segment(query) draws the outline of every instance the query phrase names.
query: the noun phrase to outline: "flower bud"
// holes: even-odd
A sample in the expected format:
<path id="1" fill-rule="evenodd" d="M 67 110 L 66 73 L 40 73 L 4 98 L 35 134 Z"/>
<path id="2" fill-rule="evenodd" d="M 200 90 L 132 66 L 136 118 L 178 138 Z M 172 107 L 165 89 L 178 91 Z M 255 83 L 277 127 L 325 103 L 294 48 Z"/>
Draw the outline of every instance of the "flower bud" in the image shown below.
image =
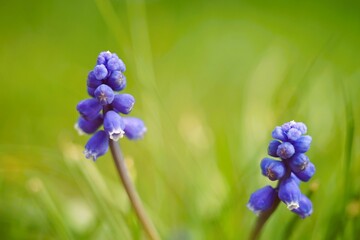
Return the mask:
<path id="1" fill-rule="evenodd" d="M 98 55 L 97 62 L 98 65 L 104 64 L 111 58 L 112 54 L 110 51 L 104 51 L 102 52 Z"/>
<path id="2" fill-rule="evenodd" d="M 288 134 L 286 134 L 288 139 L 292 141 L 294 141 L 298 139 L 302 134 L 301 133 L 298 129 L 292 128 L 286 133 Z"/>
<path id="3" fill-rule="evenodd" d="M 109 141 L 108 136 L 105 131 L 101 130 L 97 132 L 89 139 L 89 140 L 85 146 L 85 148 L 84 153 L 86 158 L 92 158 L 94 162 L 98 157 L 103 155 L 107 152 L 109 144 Z"/>
<path id="4" fill-rule="evenodd" d="M 309 158 L 304 154 L 296 154 L 290 158 L 288 162 L 291 169 L 294 173 L 296 173 L 304 170 L 307 166 L 309 162 Z"/>
<path id="5" fill-rule="evenodd" d="M 95 93 L 94 91 L 95 96 L 99 102 L 103 105 L 111 104 L 114 98 L 114 93 L 112 89 L 108 86 L 104 84 L 103 84 L 96 88 Z"/>
<path id="6" fill-rule="evenodd" d="M 124 130 L 125 126 L 123 120 L 120 116 L 119 114 L 118 114 L 114 111 L 109 111 L 105 114 L 104 121 L 104 129 L 108 134 L 110 139 L 115 140 L 113 141 L 118 141 L 118 139 L 123 137 L 124 133 Z"/>
<path id="7" fill-rule="evenodd" d="M 135 101 L 134 97 L 132 95 L 128 94 L 116 94 L 112 103 L 113 110 L 114 110 L 121 113 L 126 114 L 130 113 L 134 105 Z"/>
<path id="8" fill-rule="evenodd" d="M 285 133 L 289 131 L 296 123 L 295 121 L 289 121 L 291 122 L 284 123 L 281 127 L 281 128 Z"/>
<path id="9" fill-rule="evenodd" d="M 78 111 L 84 119 L 90 121 L 96 118 L 102 108 L 101 104 L 95 99 L 85 99 L 87 100 L 83 100 L 78 103 L 77 108 Z"/>
<path id="10" fill-rule="evenodd" d="M 272 181 L 278 180 L 284 176 L 286 171 L 285 166 L 283 162 L 274 160 L 269 158 L 264 158 L 261 162 L 261 167 L 262 173 L 265 177 L 266 176 Z"/>
<path id="11" fill-rule="evenodd" d="M 107 66 L 115 70 L 111 70 L 113 71 L 116 70 L 116 71 L 118 70 L 122 72 L 124 72 L 126 69 L 126 67 L 124 63 L 117 55 L 118 54 L 113 53 L 111 57 L 111 58 L 116 59 L 118 67 L 116 69 L 109 66 Z M 113 61 L 115 61 L 114 59 Z M 110 63 L 110 60 L 109 61 Z"/>
<path id="12" fill-rule="evenodd" d="M 311 136 L 305 135 L 306 136 L 302 136 L 299 138 L 293 143 L 296 153 L 304 153 L 308 151 L 309 150 L 312 139 Z"/>
<path id="13" fill-rule="evenodd" d="M 276 126 L 272 133 L 272 137 L 275 139 L 277 139 L 283 141 L 287 141 L 287 138 L 283 131 L 281 127 L 277 126 L 277 128 Z"/>
<path id="14" fill-rule="evenodd" d="M 258 215 L 259 214 L 263 211 L 270 209 L 273 204 L 276 197 L 276 190 L 270 186 L 268 185 L 254 192 L 250 197 L 247 207 L 256 214 Z"/>
<path id="15" fill-rule="evenodd" d="M 313 208 L 312 203 L 305 195 L 301 195 L 301 197 L 299 203 L 299 208 L 295 209 L 294 209 L 291 211 L 299 215 L 301 218 L 305 218 L 311 215 L 313 211 Z"/>
<path id="16" fill-rule="evenodd" d="M 96 78 L 96 79 L 101 80 L 105 79 L 106 78 L 108 74 L 108 70 L 106 68 L 104 64 L 102 64 L 95 66 L 95 67 L 93 71 Z"/>
<path id="17" fill-rule="evenodd" d="M 132 117 L 123 117 L 123 120 L 125 124 L 125 129 L 124 129 L 126 137 L 131 140 L 136 140 L 142 138 L 146 131 L 147 130 L 142 120 Z"/>
<path id="18" fill-rule="evenodd" d="M 312 162 L 308 162 L 308 163 L 304 170 L 295 173 L 295 174 L 300 180 L 305 182 L 309 181 L 312 176 L 314 175 L 316 170 L 314 164 Z"/>
<path id="19" fill-rule="evenodd" d="M 96 88 L 100 85 L 102 84 L 102 80 L 98 80 L 95 76 L 94 71 L 90 71 L 88 75 L 87 82 L 87 86 L 92 88 Z"/>
<path id="20" fill-rule="evenodd" d="M 292 157 L 295 152 L 294 146 L 291 143 L 287 142 L 283 142 L 278 146 L 277 153 L 278 156 L 283 159 L 287 159 L 291 157 Z"/>
<path id="21" fill-rule="evenodd" d="M 301 195 L 301 193 L 298 185 L 294 180 L 294 179 L 290 177 L 282 181 L 279 188 L 278 197 L 286 204 L 288 209 L 291 210 L 299 208 L 299 203 Z"/>
<path id="22" fill-rule="evenodd" d="M 271 156 L 276 157 L 280 157 L 277 155 L 277 151 L 278 147 L 281 143 L 281 142 L 277 140 L 273 140 L 269 143 L 268 150 L 268 154 Z"/>
<path id="23" fill-rule="evenodd" d="M 121 71 L 116 71 L 112 72 L 108 79 L 106 83 L 115 91 L 119 91 L 123 90 L 126 86 L 126 78 Z"/>
<path id="24" fill-rule="evenodd" d="M 111 57 L 107 63 L 106 65 L 109 70 L 112 71 L 120 71 L 121 66 L 121 62 L 120 62 L 118 57 Z"/>
<path id="25" fill-rule="evenodd" d="M 94 133 L 102 124 L 103 120 L 103 119 L 101 114 L 100 113 L 97 117 L 90 121 L 88 121 L 82 117 L 79 117 L 78 121 L 75 125 L 75 128 L 81 136 L 82 135 L 85 133 L 90 134 Z"/>
<path id="26" fill-rule="evenodd" d="M 294 128 L 300 131 L 302 135 L 303 134 L 306 134 L 307 130 L 307 126 L 303 123 L 302 122 L 298 122 L 294 124 L 293 128 Z"/>

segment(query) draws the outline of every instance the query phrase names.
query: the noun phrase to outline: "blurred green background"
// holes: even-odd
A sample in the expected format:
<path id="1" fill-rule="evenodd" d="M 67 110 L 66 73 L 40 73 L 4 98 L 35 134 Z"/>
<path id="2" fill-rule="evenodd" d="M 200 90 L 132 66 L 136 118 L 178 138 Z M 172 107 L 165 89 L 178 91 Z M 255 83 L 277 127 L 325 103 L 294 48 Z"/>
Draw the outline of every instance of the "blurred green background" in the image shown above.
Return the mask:
<path id="1" fill-rule="evenodd" d="M 0 135 L 0 239 L 146 239 L 117 176 L 109 152 L 95 163 L 83 157 L 82 152 L 88 136 L 78 136 L 73 127 L 78 115 L 75 109 L 76 103 L 85 98 L 87 72 L 94 67 L 98 53 L 105 50 L 116 52 L 126 63 L 128 84 L 125 92 L 133 94 L 137 101 L 131 115 L 143 118 L 149 131 L 143 140 L 133 142 L 123 139 L 121 143 L 130 172 L 146 208 L 164 239 L 246 239 L 257 217 L 245 207 L 252 192 L 270 182 L 260 174 L 259 163 L 267 154 L 267 145 L 274 127 L 290 120 L 305 122 L 314 141 L 308 154 L 318 170 L 312 180 L 301 187 L 304 193 L 311 192 L 314 208 L 312 216 L 303 221 L 281 204 L 264 229 L 262 239 L 354 239 L 360 235 L 360 107 L 360 4 L 344 1 L 304 1 L 293 3 L 286 1 L 189 1 L 136 0 L 120 1 L 98 0 L 92 1 L 48 0 L 26 1 L 0 1 L 0 104 L 1 108 Z"/>

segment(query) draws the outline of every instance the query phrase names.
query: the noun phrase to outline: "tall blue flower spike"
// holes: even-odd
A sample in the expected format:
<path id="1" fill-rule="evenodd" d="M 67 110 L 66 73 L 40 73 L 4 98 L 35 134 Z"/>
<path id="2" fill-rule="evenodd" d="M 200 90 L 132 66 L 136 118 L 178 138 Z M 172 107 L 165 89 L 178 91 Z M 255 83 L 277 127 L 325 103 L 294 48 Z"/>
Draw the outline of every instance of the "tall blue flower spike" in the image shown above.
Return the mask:
<path id="1" fill-rule="evenodd" d="M 268 148 L 268 154 L 273 157 L 281 159 L 277 160 L 270 158 L 265 158 L 260 162 L 261 170 L 263 175 L 267 177 L 272 181 L 278 180 L 277 187 L 273 188 L 271 186 L 267 186 L 256 191 L 252 194 L 247 205 L 249 209 L 257 215 L 271 208 L 276 198 L 285 203 L 288 209 L 300 216 L 301 218 L 305 218 L 311 215 L 313 211 L 312 203 L 306 196 L 302 194 L 299 187 L 300 183 L 309 181 L 315 172 L 315 166 L 305 154 L 309 150 L 312 138 L 306 134 L 307 128 L 305 124 L 301 122 L 290 121 L 281 126 L 277 126 L 272 132 L 272 136 L 274 139 L 270 141 Z M 273 192 L 275 192 L 275 197 L 272 196 Z"/>
<path id="2" fill-rule="evenodd" d="M 115 54 L 108 51 L 104 51 L 99 54 L 97 58 L 97 62 L 93 70 L 88 73 L 87 80 L 87 91 L 91 98 L 78 102 L 77 109 L 81 116 L 75 126 L 76 130 L 81 134 L 94 134 L 86 144 L 84 153 L 86 158 L 90 158 L 94 160 L 105 154 L 108 150 L 110 140 L 117 141 L 125 135 L 128 139 L 133 140 L 142 138 L 146 131 L 143 121 L 137 118 L 120 116 L 119 114 L 129 114 L 134 106 L 135 100 L 133 96 L 125 93 L 119 94 L 117 92 L 123 90 L 126 86 L 126 79 L 124 72 L 126 69 L 124 62 Z M 97 131 L 102 125 L 104 129 Z"/>

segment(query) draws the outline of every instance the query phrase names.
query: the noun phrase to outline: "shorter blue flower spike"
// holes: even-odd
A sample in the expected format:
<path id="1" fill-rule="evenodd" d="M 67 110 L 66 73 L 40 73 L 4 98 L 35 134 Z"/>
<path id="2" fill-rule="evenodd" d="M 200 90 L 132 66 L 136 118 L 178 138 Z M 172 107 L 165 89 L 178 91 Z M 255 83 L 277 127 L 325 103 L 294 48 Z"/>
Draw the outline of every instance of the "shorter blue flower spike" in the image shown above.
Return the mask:
<path id="1" fill-rule="evenodd" d="M 277 139 L 283 141 L 287 141 L 287 138 L 283 131 L 281 127 L 277 126 L 277 128 L 276 126 L 272 133 L 272 137 L 275 139 Z"/>
<path id="2" fill-rule="evenodd" d="M 275 189 L 268 185 L 256 191 L 251 195 L 247 205 L 248 208 L 256 214 L 258 215 L 263 211 L 270 209 L 273 204 L 277 194 Z"/>
<path id="3" fill-rule="evenodd" d="M 305 124 L 301 122 L 290 121 L 280 126 L 277 126 L 272 132 L 272 136 L 275 140 L 271 141 L 268 146 L 268 154 L 273 157 L 279 157 L 281 161 L 269 158 L 264 158 L 260 163 L 262 174 L 266 176 L 272 181 L 278 180 L 278 186 L 276 189 L 278 199 L 285 203 L 288 209 L 294 212 L 304 219 L 312 213 L 312 202 L 302 194 L 299 187 L 301 183 L 309 180 L 315 174 L 315 167 L 304 153 L 309 150 L 312 139 L 310 136 L 304 135 L 307 131 L 307 128 Z M 259 209 L 251 205 L 249 207 L 250 201 L 256 201 L 251 199 L 249 202 L 248 207 L 255 212 L 258 213 Z M 260 195 L 255 195 L 257 199 L 261 200 Z"/>
<path id="4" fill-rule="evenodd" d="M 95 99 L 85 99 L 87 100 L 83 100 L 78 103 L 77 108 L 78 111 L 84 119 L 90 121 L 96 118 L 102 108 L 101 104 Z"/>
<path id="5" fill-rule="evenodd" d="M 286 136 L 287 134 L 288 139 L 292 141 L 296 141 L 302 134 L 301 133 L 298 129 L 292 128 L 287 132 Z"/>
<path id="6" fill-rule="evenodd" d="M 85 120 L 83 117 L 79 117 L 78 121 L 75 125 L 75 129 L 77 130 L 80 135 L 83 135 L 84 133 L 91 134 L 95 132 L 101 126 L 103 122 L 103 118 L 101 114 L 99 114 L 96 118 L 90 121 Z"/>
<path id="7" fill-rule="evenodd" d="M 287 159 L 293 156 L 295 152 L 294 146 L 291 143 L 287 142 L 282 142 L 278 147 L 277 151 L 277 155 L 282 159 Z"/>
<path id="8" fill-rule="evenodd" d="M 109 140 L 108 136 L 106 132 L 102 130 L 96 132 L 89 140 L 85 146 L 85 148 L 84 153 L 86 158 L 92 158 L 94 162 L 98 157 L 99 157 L 103 155 L 107 152 L 109 145 Z"/>
<path id="9" fill-rule="evenodd" d="M 316 170 L 314 164 L 312 162 L 308 162 L 308 163 L 304 170 L 300 171 L 301 172 L 296 172 L 295 175 L 302 181 L 306 182 L 310 180 L 313 175 L 314 175 Z"/>
<path id="10" fill-rule="evenodd" d="M 304 154 L 295 154 L 294 156 L 290 158 L 288 162 L 290 167 L 292 171 L 292 172 L 296 173 L 304 170 L 307 166 L 309 162 L 309 158 Z"/>
<path id="11" fill-rule="evenodd" d="M 88 87 L 96 89 L 96 88 L 102 84 L 102 80 L 98 80 L 95 76 L 94 71 L 90 71 L 88 75 L 87 81 L 87 85 Z"/>
<path id="12" fill-rule="evenodd" d="M 105 114 L 104 121 L 104 129 L 108 134 L 110 139 L 115 140 L 113 141 L 118 141 L 118 139 L 123 137 L 125 125 L 123 120 L 120 116 L 119 114 L 118 114 L 114 111 L 109 111 Z"/>
<path id="13" fill-rule="evenodd" d="M 294 209 L 291 211 L 299 215 L 303 219 L 311 215 L 313 211 L 313 209 L 312 202 L 304 195 L 302 195 L 299 202 L 299 208 L 295 209 Z"/>
<path id="14" fill-rule="evenodd" d="M 123 117 L 123 118 L 125 125 L 125 129 L 124 129 L 126 137 L 131 140 L 136 140 L 142 138 L 145 133 L 147 130 L 142 120 L 137 118 L 131 117 Z"/>
<path id="15" fill-rule="evenodd" d="M 263 175 L 268 177 L 272 182 L 281 178 L 285 175 L 286 169 L 285 170 L 285 165 L 283 162 L 274 160 L 269 158 L 264 158 L 261 162 L 261 167 L 262 173 Z"/>
<path id="16" fill-rule="evenodd" d="M 293 143 L 296 153 L 304 153 L 308 151 L 310 147 L 312 140 L 311 136 L 305 135 L 306 136 L 302 136 Z"/>
<path id="17" fill-rule="evenodd" d="M 268 154 L 271 156 L 276 157 L 280 157 L 277 155 L 277 151 L 278 147 L 281 143 L 281 142 L 277 140 L 273 140 L 269 143 L 268 150 Z"/>
<path id="18" fill-rule="evenodd" d="M 102 64 L 95 66 L 95 67 L 93 71 L 95 76 L 98 80 L 102 80 L 106 78 L 108 74 L 108 71 L 104 64 Z"/>
<path id="19" fill-rule="evenodd" d="M 104 84 L 103 84 L 96 88 L 95 93 L 94 91 L 95 96 L 99 102 L 103 105 L 111 104 L 114 98 L 114 93 L 112 89 L 108 86 Z"/>
<path id="20" fill-rule="evenodd" d="M 303 123 L 302 122 L 298 122 L 294 124 L 293 128 L 294 128 L 300 131 L 302 135 L 303 134 L 306 134 L 307 130 L 307 126 Z"/>
<path id="21" fill-rule="evenodd" d="M 121 113 L 126 114 L 130 113 L 135 103 L 135 100 L 133 96 L 129 94 L 116 94 L 112 103 L 113 110 L 114 110 Z"/>
<path id="22" fill-rule="evenodd" d="M 121 71 L 116 71 L 112 72 L 108 79 L 106 83 L 115 91 L 119 91 L 123 90 L 126 86 L 126 78 Z"/>
<path id="23" fill-rule="evenodd" d="M 282 181 L 279 188 L 278 196 L 280 200 L 284 202 L 287 206 L 288 209 L 291 210 L 299 208 L 299 203 L 301 196 L 301 192 L 298 185 L 293 178 L 290 177 Z"/>

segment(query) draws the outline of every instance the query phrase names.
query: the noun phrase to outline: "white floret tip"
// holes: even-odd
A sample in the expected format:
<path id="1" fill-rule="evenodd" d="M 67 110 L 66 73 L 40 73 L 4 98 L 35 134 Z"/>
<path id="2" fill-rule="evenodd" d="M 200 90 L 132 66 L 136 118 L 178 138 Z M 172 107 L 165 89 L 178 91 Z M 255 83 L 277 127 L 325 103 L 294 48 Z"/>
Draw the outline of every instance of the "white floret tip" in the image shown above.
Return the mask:
<path id="1" fill-rule="evenodd" d="M 291 210 L 298 209 L 299 207 L 299 202 L 289 202 L 291 203 L 286 203 L 288 209 Z"/>
<path id="2" fill-rule="evenodd" d="M 116 129 L 111 132 L 109 132 L 109 138 L 115 141 L 117 141 L 124 136 L 125 132 L 121 129 Z"/>

